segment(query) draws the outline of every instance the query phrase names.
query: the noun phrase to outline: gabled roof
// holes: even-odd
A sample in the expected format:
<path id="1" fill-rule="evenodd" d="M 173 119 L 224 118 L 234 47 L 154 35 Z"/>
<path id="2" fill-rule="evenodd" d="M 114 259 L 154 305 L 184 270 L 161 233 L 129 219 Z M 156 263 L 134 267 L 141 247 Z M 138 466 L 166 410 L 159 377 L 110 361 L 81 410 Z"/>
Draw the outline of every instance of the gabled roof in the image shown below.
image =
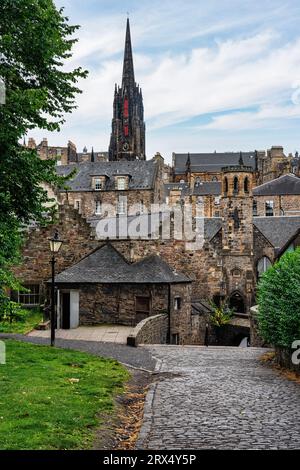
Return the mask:
<path id="1" fill-rule="evenodd" d="M 292 174 L 285 174 L 271 181 L 265 183 L 253 189 L 253 195 L 255 196 L 288 195 L 300 195 L 300 178 Z"/>
<path id="2" fill-rule="evenodd" d="M 293 236 L 297 234 L 300 229 L 300 217 L 294 217 L 255 217 L 253 220 L 253 224 L 272 245 L 276 250 L 281 250 Z"/>
<path id="3" fill-rule="evenodd" d="M 195 185 L 192 191 L 193 196 L 194 195 L 213 195 L 217 196 L 221 195 L 222 189 L 222 183 L 218 181 L 215 181 L 211 182 L 199 182 L 201 183 Z"/>
<path id="4" fill-rule="evenodd" d="M 151 284 L 162 283 L 181 283 L 192 282 L 189 278 L 173 270 L 163 259 L 156 255 L 152 255 L 138 262 L 131 264 L 110 244 L 106 244 L 95 251 L 74 265 L 68 268 L 56 276 L 55 282 L 59 284 L 72 284 L 85 283 L 100 284 L 104 283 L 117 284 L 136 284 L 147 283 Z"/>
<path id="5" fill-rule="evenodd" d="M 120 161 L 98 162 L 90 162 L 61 166 L 57 166 L 57 173 L 60 175 L 68 175 L 75 167 L 77 171 L 76 175 L 66 184 L 70 187 L 70 191 L 92 191 L 92 176 L 106 175 L 106 184 L 104 190 L 114 190 L 115 186 L 115 176 L 130 175 L 128 190 L 145 189 L 152 189 L 154 186 L 157 169 L 157 165 L 154 160 L 144 161 L 136 160 L 134 161 Z"/>
<path id="6" fill-rule="evenodd" d="M 174 169 L 175 175 L 185 173 L 188 156 L 190 154 L 190 168 L 191 172 L 220 172 L 222 167 L 229 166 L 235 166 L 239 164 L 240 152 L 227 152 L 225 153 L 196 153 L 186 154 L 173 153 Z M 242 154 L 244 165 L 249 166 L 256 170 L 255 151 L 251 152 L 243 152 Z"/>

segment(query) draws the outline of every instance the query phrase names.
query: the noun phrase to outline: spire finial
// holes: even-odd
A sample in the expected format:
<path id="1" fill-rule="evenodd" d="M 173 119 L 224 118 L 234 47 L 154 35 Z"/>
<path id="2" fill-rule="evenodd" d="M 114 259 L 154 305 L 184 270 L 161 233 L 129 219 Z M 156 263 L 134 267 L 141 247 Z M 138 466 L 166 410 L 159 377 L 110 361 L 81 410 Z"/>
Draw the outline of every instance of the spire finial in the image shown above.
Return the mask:
<path id="1" fill-rule="evenodd" d="M 127 19 L 126 29 L 125 48 L 124 54 L 123 73 L 122 82 L 123 88 L 126 84 L 129 89 L 131 87 L 129 86 L 134 86 L 135 80 L 134 75 L 134 71 L 132 51 L 132 49 L 130 27 L 129 16 Z"/>
<path id="2" fill-rule="evenodd" d="M 244 166 L 243 155 L 242 157 L 242 153 L 240 150 L 239 165 L 240 166 Z"/>
<path id="3" fill-rule="evenodd" d="M 94 150 L 92 146 L 91 158 L 91 162 L 95 162 Z"/>

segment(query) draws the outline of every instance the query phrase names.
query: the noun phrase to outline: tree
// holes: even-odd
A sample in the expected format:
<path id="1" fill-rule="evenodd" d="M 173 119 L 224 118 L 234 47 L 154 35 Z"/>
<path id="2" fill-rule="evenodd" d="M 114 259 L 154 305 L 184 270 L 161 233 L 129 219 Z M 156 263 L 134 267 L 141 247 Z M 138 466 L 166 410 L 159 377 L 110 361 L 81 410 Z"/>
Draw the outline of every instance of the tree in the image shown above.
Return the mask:
<path id="1" fill-rule="evenodd" d="M 47 221 L 49 209 L 44 206 L 48 195 L 40 184 L 47 183 L 55 186 L 64 184 L 64 178 L 58 177 L 55 170 L 55 161 L 41 161 L 36 151 L 23 146 L 20 142 L 29 130 L 37 127 L 52 131 L 60 129 L 65 120 L 65 114 L 71 112 L 75 107 L 75 97 L 80 91 L 76 84 L 79 79 L 85 77 L 87 72 L 79 68 L 69 71 L 64 71 L 64 64 L 71 56 L 71 50 L 76 40 L 73 36 L 79 26 L 69 24 L 68 18 L 64 16 L 63 9 L 57 9 L 52 0 L 1 0 L 0 9 L 0 76 L 5 84 L 6 91 L 5 104 L 0 105 L 0 283 L 2 293 L 4 286 L 13 282 L 8 267 L 16 261 L 22 241 L 21 230 L 23 226 L 33 220 L 41 223 Z"/>
<path id="2" fill-rule="evenodd" d="M 291 348 L 293 341 L 300 339 L 300 250 L 299 247 L 296 251 L 287 253 L 277 262 L 262 275 L 258 287 L 258 313 L 257 317 L 259 333 L 267 343 L 283 348 Z"/>

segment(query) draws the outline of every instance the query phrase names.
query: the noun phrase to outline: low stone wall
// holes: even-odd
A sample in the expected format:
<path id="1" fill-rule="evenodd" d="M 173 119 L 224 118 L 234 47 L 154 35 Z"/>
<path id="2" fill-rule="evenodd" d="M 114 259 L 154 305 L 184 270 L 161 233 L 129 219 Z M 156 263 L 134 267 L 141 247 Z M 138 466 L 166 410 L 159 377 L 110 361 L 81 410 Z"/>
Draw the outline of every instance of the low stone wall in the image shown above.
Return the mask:
<path id="1" fill-rule="evenodd" d="M 250 343 L 252 347 L 270 347 L 261 337 L 258 332 L 257 315 L 258 311 L 258 307 L 257 305 L 250 308 Z"/>
<path id="2" fill-rule="evenodd" d="M 132 333 L 128 336 L 127 341 L 127 345 L 136 347 L 140 344 L 166 344 L 167 340 L 168 328 L 168 315 L 164 314 L 160 314 L 158 315 L 151 316 L 141 321 L 134 329 Z"/>
<path id="3" fill-rule="evenodd" d="M 275 349 L 276 357 L 276 361 L 278 365 L 282 367 L 290 370 L 296 372 L 299 376 L 300 374 L 300 364 L 293 363 L 292 357 L 293 358 L 294 356 L 294 361 L 299 361 L 300 355 L 299 350 L 294 349 L 294 350 L 286 348 L 282 348 L 276 347 Z"/>

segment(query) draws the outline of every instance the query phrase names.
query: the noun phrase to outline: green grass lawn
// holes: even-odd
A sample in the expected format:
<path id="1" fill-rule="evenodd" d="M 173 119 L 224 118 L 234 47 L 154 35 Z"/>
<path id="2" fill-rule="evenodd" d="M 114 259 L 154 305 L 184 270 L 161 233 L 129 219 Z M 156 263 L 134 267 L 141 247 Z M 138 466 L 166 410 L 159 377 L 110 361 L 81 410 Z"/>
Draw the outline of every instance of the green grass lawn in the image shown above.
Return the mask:
<path id="1" fill-rule="evenodd" d="M 6 340 L 6 365 L 0 365 L 0 450 L 6 450 L 29 449 L 33 450 L 42 449 L 86 449 L 91 447 L 95 428 L 101 426 L 101 413 L 112 413 L 114 408 L 114 395 L 122 390 L 124 382 L 128 379 L 128 373 L 125 368 L 115 361 L 94 356 L 85 353 L 29 344 L 11 340 Z"/>
<path id="2" fill-rule="evenodd" d="M 0 333 L 10 333 L 27 334 L 37 326 L 42 320 L 42 313 L 38 310 L 31 310 L 28 315 L 24 321 L 16 321 L 10 324 L 8 321 L 0 322 Z"/>

